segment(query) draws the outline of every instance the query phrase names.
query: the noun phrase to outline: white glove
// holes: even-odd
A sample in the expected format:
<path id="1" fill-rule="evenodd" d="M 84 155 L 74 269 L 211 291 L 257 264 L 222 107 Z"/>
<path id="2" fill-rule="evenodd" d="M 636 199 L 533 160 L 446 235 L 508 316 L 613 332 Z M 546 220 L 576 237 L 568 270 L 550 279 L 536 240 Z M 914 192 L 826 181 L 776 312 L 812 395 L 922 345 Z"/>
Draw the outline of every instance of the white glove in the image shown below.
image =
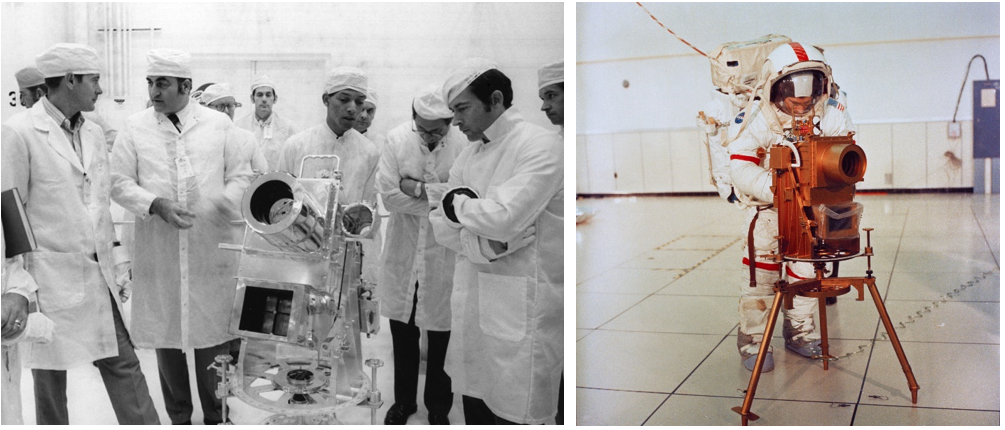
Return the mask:
<path id="1" fill-rule="evenodd" d="M 483 253 L 491 262 L 511 254 L 530 244 L 536 240 L 536 227 L 532 225 L 516 237 L 508 242 L 504 243 L 484 238 L 480 238 Z"/>
<path id="2" fill-rule="evenodd" d="M 124 246 L 114 246 L 112 252 L 115 265 L 115 281 L 116 285 L 119 289 L 119 296 L 122 303 L 126 303 L 131 295 L 131 261 L 128 252 Z"/>

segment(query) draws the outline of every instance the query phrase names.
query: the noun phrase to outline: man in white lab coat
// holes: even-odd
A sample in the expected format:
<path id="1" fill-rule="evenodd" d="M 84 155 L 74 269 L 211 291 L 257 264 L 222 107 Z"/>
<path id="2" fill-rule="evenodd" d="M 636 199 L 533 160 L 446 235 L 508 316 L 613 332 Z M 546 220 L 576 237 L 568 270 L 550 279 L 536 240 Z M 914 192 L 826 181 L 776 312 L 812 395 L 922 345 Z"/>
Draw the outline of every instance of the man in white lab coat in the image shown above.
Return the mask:
<path id="1" fill-rule="evenodd" d="M 225 83 L 210 84 L 200 95 L 200 104 L 214 110 L 224 113 L 233 121 L 235 110 L 240 104 L 237 104 L 230 85 Z M 259 174 L 268 172 L 268 163 L 253 133 L 239 127 L 236 131 L 243 139 L 246 153 L 245 155 L 250 161 L 252 169 L 255 174 Z"/>
<path id="2" fill-rule="evenodd" d="M 430 217 L 437 241 L 458 253 L 451 300 L 452 334 L 446 362 L 454 390 L 463 394 L 466 424 L 524 423 L 531 424 L 543 423 L 555 417 L 563 362 L 563 157 L 562 140 L 556 133 L 527 122 L 511 107 L 513 94 L 509 79 L 487 60 L 469 60 L 451 74 L 444 85 L 445 98 L 454 114 L 454 123 L 473 143 L 459 154 L 450 172 L 449 191 Z"/>
<path id="3" fill-rule="evenodd" d="M 37 67 L 29 66 L 17 72 L 15 76 L 19 86 L 20 104 L 29 109 L 43 97 L 47 94 L 48 88 L 45 84 L 44 78 Z M 100 127 L 104 134 L 108 150 L 110 151 L 118 133 L 116 129 L 109 124 L 104 118 L 93 111 L 82 113 L 86 120 L 95 123 Z"/>
<path id="4" fill-rule="evenodd" d="M 390 320 L 394 357 L 395 404 L 388 410 L 384 423 L 388 425 L 405 424 L 409 415 L 417 411 L 416 395 L 419 372 L 419 329 L 427 330 L 428 352 L 424 397 L 429 423 L 435 425 L 449 425 L 447 417 L 453 402 L 450 379 L 444 370 L 444 362 L 450 335 L 450 298 L 456 257 L 453 251 L 437 243 L 429 222 L 429 213 L 439 202 L 446 190 L 450 169 L 457 155 L 468 143 L 464 136 L 450 125 L 452 114 L 442 99 L 440 86 L 433 86 L 422 91 L 414 99 L 412 105 L 412 121 L 406 122 L 391 130 L 382 154 L 377 179 L 377 188 L 390 215 L 387 231 L 387 242 L 381 260 L 383 269 L 378 284 L 378 295 L 382 302 L 381 313 Z"/>
<path id="5" fill-rule="evenodd" d="M 98 367 L 120 424 L 159 424 L 158 418 L 128 332 L 121 318 L 120 286 L 116 284 L 112 253 L 115 236 L 109 210 L 109 163 L 101 128 L 82 118 L 81 111 L 91 111 L 100 92 L 100 62 L 93 47 L 74 44 L 56 44 L 35 59 L 46 80 L 48 95 L 30 109 L 11 118 L 7 124 L 12 133 L 4 133 L 2 153 L 2 189 L 18 187 L 34 231 L 38 248 L 24 256 L 26 269 L 38 287 L 38 308 L 54 322 L 53 342 L 46 344 L 29 344 L 26 367 L 33 368 L 36 415 L 38 424 L 68 424 L 66 369 L 94 362 Z"/>
<path id="6" fill-rule="evenodd" d="M 352 127 L 366 98 L 367 78 L 361 69 L 350 67 L 338 67 L 329 72 L 321 99 L 327 110 L 325 122 L 303 131 L 291 137 L 284 145 L 279 162 L 273 169 L 283 171 L 299 177 L 303 157 L 310 155 L 337 155 L 340 159 L 342 189 L 339 195 L 339 203 L 344 205 L 365 201 L 376 205 L 377 195 L 375 183 L 380 153 L 375 145 Z M 363 241 L 363 276 L 367 281 L 374 282 L 378 279 L 377 269 L 380 256 L 380 240 L 376 235 L 373 240 Z"/>
<path id="7" fill-rule="evenodd" d="M 559 135 L 564 136 L 564 60 L 560 60 L 547 64 L 541 67 L 538 72 L 538 77 L 539 97 L 542 101 L 542 105 L 541 109 L 546 115 L 553 125 L 557 125 L 561 127 Z"/>
<path id="8" fill-rule="evenodd" d="M 180 51 L 164 49 L 148 52 L 147 84 L 152 107 L 129 117 L 125 128 L 118 138 L 112 154 L 112 195 L 116 202 L 137 216 L 135 227 L 134 290 L 132 325 L 136 346 L 156 349 L 162 389 L 167 410 L 173 424 L 190 424 L 192 405 L 186 352 L 194 349 L 197 386 L 206 425 L 221 422 L 221 402 L 215 395 L 218 379 L 215 371 L 207 368 L 217 356 L 237 349 L 236 337 L 228 332 L 235 291 L 233 276 L 237 273 L 237 254 L 219 250 L 219 243 L 236 243 L 243 230 L 230 222 L 240 218 L 239 203 L 252 173 L 238 129 L 226 115 L 190 102 L 191 80 L 190 55 Z"/>
<path id="9" fill-rule="evenodd" d="M 253 112 L 235 121 L 238 127 L 253 133 L 269 167 L 275 169 L 278 165 L 283 146 L 288 139 L 300 131 L 300 127 L 273 110 L 274 106 L 278 101 L 278 96 L 275 83 L 269 76 L 263 75 L 256 78 L 251 85 L 251 98 L 254 108 Z"/>
<path id="10" fill-rule="evenodd" d="M 378 96 L 376 91 L 372 88 L 367 88 L 366 97 L 364 104 L 358 115 L 353 127 L 357 131 L 376 145 L 377 149 L 382 152 L 387 140 L 386 136 L 378 133 L 371 128 L 378 106 Z"/>

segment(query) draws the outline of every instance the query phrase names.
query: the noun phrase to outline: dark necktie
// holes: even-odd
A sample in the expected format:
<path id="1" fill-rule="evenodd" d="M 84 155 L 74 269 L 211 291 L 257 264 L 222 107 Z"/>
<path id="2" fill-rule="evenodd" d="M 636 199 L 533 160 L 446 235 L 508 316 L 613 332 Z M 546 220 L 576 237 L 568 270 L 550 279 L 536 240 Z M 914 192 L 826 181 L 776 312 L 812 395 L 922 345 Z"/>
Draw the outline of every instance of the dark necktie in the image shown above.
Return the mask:
<path id="1" fill-rule="evenodd" d="M 178 131 L 179 133 L 181 132 L 180 127 L 180 121 L 178 117 L 175 113 L 171 113 L 167 115 L 167 117 L 172 123 Z"/>

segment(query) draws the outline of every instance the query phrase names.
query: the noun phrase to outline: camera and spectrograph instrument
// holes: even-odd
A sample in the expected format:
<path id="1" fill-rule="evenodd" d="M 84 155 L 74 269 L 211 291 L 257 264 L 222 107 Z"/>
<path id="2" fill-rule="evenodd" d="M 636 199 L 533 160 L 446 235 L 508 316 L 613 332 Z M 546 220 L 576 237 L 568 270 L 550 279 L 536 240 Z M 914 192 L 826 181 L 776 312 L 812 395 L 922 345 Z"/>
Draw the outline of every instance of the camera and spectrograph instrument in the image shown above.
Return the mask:
<path id="1" fill-rule="evenodd" d="M 376 334 L 379 329 L 379 302 L 373 298 L 373 287 L 361 281 L 362 241 L 371 239 L 380 225 L 375 205 L 365 202 L 343 205 L 338 203 L 341 187 L 340 159 L 336 156 L 309 156 L 304 158 L 299 177 L 282 172 L 272 172 L 257 176 L 243 195 L 241 210 L 246 225 L 242 245 L 220 244 L 222 248 L 241 252 L 230 331 L 241 338 L 240 354 L 236 364 L 231 365 L 229 355 L 218 356 L 216 368 L 222 380 L 216 394 L 224 401 L 224 419 L 226 423 L 226 397 L 235 396 L 254 407 L 276 413 L 262 424 L 337 424 L 336 412 L 355 405 L 371 408 L 371 424 L 375 423 L 375 411 L 383 404 L 375 387 L 376 369 L 383 364 L 377 358 L 365 361 L 372 369 L 372 379 L 363 370 L 360 334 Z"/>
<path id="2" fill-rule="evenodd" d="M 774 288 L 775 295 L 760 348 L 742 406 L 731 408 L 740 415 L 743 426 L 759 417 L 750 411 L 758 382 L 781 306 L 792 309 L 795 295 L 818 298 L 822 354 L 818 358 L 823 360 L 823 369 L 827 370 L 830 361 L 835 359 L 829 352 L 825 298 L 847 294 L 854 287 L 858 293 L 857 301 L 864 301 L 864 289 L 868 288 L 907 379 L 913 403 L 917 403 L 918 385 L 877 288 L 871 265 L 873 251 L 870 238 L 871 229 L 866 227 L 866 248 L 861 249 L 858 221 L 863 207 L 854 201 L 856 183 L 863 179 L 867 163 L 864 151 L 855 143 L 852 132 L 846 136 L 824 137 L 818 134 L 817 118 L 797 119 L 780 144 L 772 146 L 769 151 L 773 180 L 774 206 L 778 212 L 778 253 L 766 256 L 777 262 L 808 262 L 814 265 L 815 278 L 789 283 L 785 279 L 784 264 L 780 264 L 779 280 Z M 826 265 L 863 256 L 867 258 L 866 277 L 825 277 Z"/>

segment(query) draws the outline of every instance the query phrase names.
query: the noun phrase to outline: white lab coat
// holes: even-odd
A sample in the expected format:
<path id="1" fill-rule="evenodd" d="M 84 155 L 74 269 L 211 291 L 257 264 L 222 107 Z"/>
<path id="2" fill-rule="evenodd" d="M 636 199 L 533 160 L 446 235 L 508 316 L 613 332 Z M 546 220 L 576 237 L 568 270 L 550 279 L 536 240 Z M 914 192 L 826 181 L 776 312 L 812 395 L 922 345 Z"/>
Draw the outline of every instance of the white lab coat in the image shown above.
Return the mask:
<path id="1" fill-rule="evenodd" d="M 461 152 L 452 167 L 448 184 L 450 188 L 461 185 L 473 188 L 481 198 L 457 197 L 454 202 L 460 226 L 448 221 L 440 207 L 429 216 L 438 242 L 458 252 L 451 303 L 452 333 L 446 363 L 454 391 L 483 400 L 496 416 L 519 423 L 543 423 L 555 416 L 563 364 L 563 141 L 556 133 L 526 121 L 511 107 L 484 132 L 490 142 L 476 142 Z M 478 264 L 479 237 L 506 242 L 517 237 L 531 226 L 536 227 L 536 240 L 515 252 L 486 264 Z"/>
<path id="2" fill-rule="evenodd" d="M 431 152 L 420 136 L 414 132 L 409 121 L 397 127 L 390 132 L 381 157 L 377 178 L 377 187 L 386 208 L 391 213 L 387 228 L 387 242 L 381 259 L 382 269 L 378 284 L 378 295 L 381 300 L 381 315 L 405 323 L 409 321 L 416 292 L 416 281 L 420 284 L 415 316 L 415 326 L 432 331 L 447 331 L 451 330 L 450 301 L 456 255 L 453 251 L 437 243 L 429 222 L 429 213 L 439 202 L 446 189 L 451 167 L 460 151 L 469 144 L 465 136 L 453 127 Z M 399 184 L 404 177 L 424 182 L 428 199 L 423 200 L 401 192 Z"/>
<path id="3" fill-rule="evenodd" d="M 777 239 L 778 231 L 777 208 L 763 208 L 774 200 L 771 188 L 773 172 L 769 167 L 768 148 L 782 139 L 781 135 L 773 131 L 766 116 L 759 110 L 766 106 L 756 101 L 744 120 L 749 122 L 745 129 L 728 147 L 730 155 L 730 174 L 736 194 L 745 213 L 743 257 L 745 271 L 742 272 L 739 305 L 740 326 L 737 341 L 738 349 L 743 359 L 756 354 L 763 336 L 773 294 L 773 287 L 780 277 L 778 265 L 764 256 L 777 251 Z M 797 296 L 794 300 L 794 309 L 784 310 L 783 333 L 787 341 L 798 340 L 813 341 L 820 338 L 815 328 L 813 316 L 817 303 L 816 299 Z M 822 136 L 839 136 L 855 129 L 845 112 L 828 103 L 821 119 Z M 756 285 L 753 289 L 749 285 L 747 229 L 758 212 L 758 207 L 762 207 L 754 226 L 755 271 Z M 811 263 L 788 263 L 784 269 L 789 282 L 814 277 L 814 269 Z M 758 161 L 758 149 L 763 149 L 766 156 Z M 734 127 L 730 130 L 735 133 L 739 128 Z"/>
<path id="4" fill-rule="evenodd" d="M 252 132 L 261 151 L 269 166 L 274 169 L 278 165 L 283 146 L 289 138 L 301 131 L 301 128 L 281 115 L 274 111 L 270 116 L 268 123 L 263 127 L 256 121 L 254 112 L 236 120 L 235 122 L 239 128 Z"/>
<path id="5" fill-rule="evenodd" d="M 268 173 L 269 169 L 269 164 L 254 135 L 252 132 L 241 128 L 237 128 L 236 132 L 244 143 L 243 144 L 246 158 L 250 161 L 252 171 L 256 174 Z"/>
<path id="6" fill-rule="evenodd" d="M 37 244 L 36 251 L 24 254 L 25 268 L 38 286 L 38 309 L 54 322 L 53 342 L 46 344 L 26 344 L 27 367 L 37 369 L 63 370 L 119 354 L 109 292 L 119 298 L 113 265 L 112 246 L 115 236 L 109 208 L 110 177 L 107 151 L 101 128 L 86 119 L 80 129 L 83 164 L 62 129 L 46 112 L 41 101 L 29 110 L 16 115 L 9 120 L 2 139 L 2 189 L 17 187 L 24 201 Z"/>
<path id="7" fill-rule="evenodd" d="M 5 343 L 1 348 L 2 360 L 0 369 L 2 373 L 0 405 L 0 424 L 7 425 L 23 425 L 20 385 L 21 377 L 21 361 L 19 351 L 19 344 L 15 342 L 9 345 Z M 12 293 L 21 295 L 30 300 L 37 289 L 35 282 L 23 267 L 23 259 L 20 255 L 12 258 L 5 258 L 5 251 L 6 247 L 3 237 L 2 227 L 0 230 L 0 255 L 4 260 L 0 274 L 2 294 Z M 5 125 L 2 133 L 11 132 Z"/>
<path id="8" fill-rule="evenodd" d="M 251 169 L 239 130 L 226 115 L 191 102 L 178 114 L 184 125 L 180 134 L 167 118 L 150 108 L 130 116 L 113 149 L 112 159 L 113 199 L 136 216 L 133 270 L 133 298 L 132 317 L 133 341 L 138 347 L 186 349 L 211 347 L 236 338 L 228 332 L 234 299 L 238 253 L 218 249 L 219 243 L 238 243 L 243 232 L 242 226 L 230 224 L 232 220 L 240 219 L 239 202 L 250 181 Z M 192 229 L 179 230 L 148 211 L 156 196 L 172 200 L 196 214 Z M 180 183 L 176 154 L 188 154 L 195 177 Z"/>
<path id="9" fill-rule="evenodd" d="M 286 172 L 299 177 L 303 157 L 310 155 L 337 155 L 340 159 L 341 180 L 342 188 L 339 195 L 339 204 L 345 205 L 366 200 L 377 205 L 377 194 L 375 184 L 380 155 L 378 147 L 352 128 L 339 137 L 325 123 L 321 124 L 298 133 L 287 140 L 280 157 L 280 162 L 272 169 Z M 363 261 L 363 278 L 374 283 L 379 279 L 378 268 L 380 257 L 380 234 L 378 229 L 373 239 L 362 241 L 364 254 Z"/>

